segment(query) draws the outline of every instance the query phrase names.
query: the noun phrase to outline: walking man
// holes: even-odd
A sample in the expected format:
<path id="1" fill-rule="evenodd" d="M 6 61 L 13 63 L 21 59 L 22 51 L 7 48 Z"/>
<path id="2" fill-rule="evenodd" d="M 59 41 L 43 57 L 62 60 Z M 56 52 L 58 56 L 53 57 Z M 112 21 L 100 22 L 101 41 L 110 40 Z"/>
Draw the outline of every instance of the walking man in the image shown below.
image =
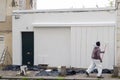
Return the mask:
<path id="1" fill-rule="evenodd" d="M 106 51 L 101 51 L 100 46 L 100 42 L 98 42 L 100 41 L 96 42 L 96 45 L 93 50 L 91 58 L 92 58 L 92 63 L 91 64 L 86 71 L 86 75 L 89 76 L 89 72 L 90 74 L 94 69 L 96 67 L 98 71 L 97 78 L 103 78 L 102 75 L 102 59 L 100 55 L 100 54 L 105 52 Z"/>

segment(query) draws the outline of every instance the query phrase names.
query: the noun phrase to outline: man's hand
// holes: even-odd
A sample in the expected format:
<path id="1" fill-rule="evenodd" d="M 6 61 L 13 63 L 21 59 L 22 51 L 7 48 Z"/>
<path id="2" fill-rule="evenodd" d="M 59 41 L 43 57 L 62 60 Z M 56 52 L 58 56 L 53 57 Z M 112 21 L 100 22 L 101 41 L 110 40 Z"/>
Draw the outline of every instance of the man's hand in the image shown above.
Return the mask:
<path id="1" fill-rule="evenodd" d="M 105 50 L 102 52 L 105 53 Z"/>

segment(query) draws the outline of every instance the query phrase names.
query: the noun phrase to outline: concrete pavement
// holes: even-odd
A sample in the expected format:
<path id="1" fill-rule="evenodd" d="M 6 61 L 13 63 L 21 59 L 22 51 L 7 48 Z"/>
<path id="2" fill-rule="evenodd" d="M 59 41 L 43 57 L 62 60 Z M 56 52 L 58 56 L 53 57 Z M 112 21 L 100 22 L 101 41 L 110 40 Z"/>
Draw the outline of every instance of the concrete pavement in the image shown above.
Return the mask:
<path id="1" fill-rule="evenodd" d="M 29 80 L 36 80 L 40 79 L 43 80 L 52 80 L 50 79 L 55 80 L 120 80 L 120 78 L 114 78 L 110 77 L 113 75 L 111 74 L 103 74 L 104 79 L 103 77 L 103 79 L 98 79 L 96 76 L 96 74 L 90 74 L 90 77 L 86 77 L 86 75 L 84 74 L 79 74 L 68 76 L 63 77 L 59 76 L 55 77 L 57 76 L 36 76 L 34 75 L 40 71 L 29 71 L 27 72 L 27 76 L 20 76 L 18 75 L 19 71 L 0 71 L 0 76 L 1 74 L 2 79 L 10 79 L 8 80 L 13 79 L 11 80 L 16 79 L 14 80 L 18 79 L 17 80 L 21 79 L 26 78 Z"/>

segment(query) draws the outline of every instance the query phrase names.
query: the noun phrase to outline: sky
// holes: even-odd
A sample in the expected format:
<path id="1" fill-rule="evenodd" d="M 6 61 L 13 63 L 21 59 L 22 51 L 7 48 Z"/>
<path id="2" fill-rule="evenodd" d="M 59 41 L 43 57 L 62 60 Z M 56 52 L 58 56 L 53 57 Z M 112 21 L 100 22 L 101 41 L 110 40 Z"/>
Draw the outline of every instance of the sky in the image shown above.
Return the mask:
<path id="1" fill-rule="evenodd" d="M 104 7 L 108 6 L 109 2 L 109 1 L 113 1 L 111 0 L 37 0 L 37 9 L 63 9 L 68 8 L 66 9 L 71 8 L 93 8 L 100 7 Z"/>

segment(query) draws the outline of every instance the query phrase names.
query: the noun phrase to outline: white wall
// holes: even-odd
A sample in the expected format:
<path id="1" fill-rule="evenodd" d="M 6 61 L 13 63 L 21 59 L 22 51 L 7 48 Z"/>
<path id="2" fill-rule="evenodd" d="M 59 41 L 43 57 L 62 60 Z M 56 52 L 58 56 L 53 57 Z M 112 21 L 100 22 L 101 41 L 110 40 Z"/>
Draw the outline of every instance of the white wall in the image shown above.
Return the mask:
<path id="1" fill-rule="evenodd" d="M 49 64 L 49 66 L 59 66 L 63 65 L 70 66 L 70 51 L 71 53 L 70 49 L 71 45 L 69 44 L 71 43 L 70 40 L 70 28 L 64 28 L 58 27 L 60 28 L 35 28 L 34 31 L 34 35 L 35 43 L 34 47 L 35 51 L 34 55 L 36 56 L 34 58 L 35 62 L 34 60 L 35 65 L 42 64 Z"/>
<path id="2" fill-rule="evenodd" d="M 111 62 L 113 63 L 109 63 L 108 55 L 107 57 L 105 54 L 105 63 L 108 63 L 104 65 L 106 66 L 111 68 L 111 67 L 114 63 L 114 57 L 113 55 L 115 54 L 114 51 L 115 43 L 114 45 L 115 40 L 111 38 L 115 37 L 114 34 L 114 30 L 116 19 L 116 12 L 114 11 L 99 11 L 81 12 L 68 12 L 70 13 L 64 12 L 65 13 L 53 12 L 47 13 L 46 11 L 45 13 L 37 12 L 39 13 L 29 12 L 30 11 L 21 13 L 17 12 L 14 12 L 13 21 L 13 64 L 18 64 L 20 65 L 22 60 L 21 59 L 22 56 L 20 55 L 22 54 L 21 50 L 21 32 L 24 31 L 33 31 L 37 34 L 34 36 L 38 35 L 39 31 L 38 31 L 34 28 L 42 28 L 47 27 L 51 28 L 59 27 L 63 27 L 61 28 L 67 27 L 71 28 L 70 31 L 71 29 L 70 35 L 71 33 L 71 54 L 70 65 L 77 67 L 87 67 L 89 64 L 90 54 L 92 49 L 93 43 L 95 43 L 96 40 L 102 40 L 103 44 L 105 43 L 109 43 L 110 47 L 108 51 L 111 51 L 109 55 L 110 57 L 112 54 L 112 59 Z M 16 14 L 19 19 L 15 19 Z M 37 65 L 39 61 L 35 61 L 36 63 Z M 84 63 L 84 58 L 87 61 L 85 62 Z M 113 36 L 111 37 L 107 37 L 111 35 Z M 38 48 L 35 51 L 36 54 Z M 92 34 L 94 36 L 91 38 Z M 97 31 L 97 32 L 94 31 L 98 30 Z M 36 41 L 35 43 L 37 44 Z M 93 28 L 93 32 L 92 30 Z M 90 36 L 90 40 L 89 38 Z M 82 44 L 82 48 L 81 46 Z M 106 52 L 108 53 L 110 52 Z M 68 55 L 67 53 L 66 55 Z M 88 57 L 85 57 L 86 56 Z"/>
<path id="3" fill-rule="evenodd" d="M 94 45 L 95 47 L 95 42 L 98 41 L 102 42 L 101 43 L 101 50 L 104 50 L 105 45 L 107 45 L 105 53 L 103 59 L 103 67 L 106 68 L 111 68 L 109 69 L 113 68 L 114 62 L 115 52 L 114 54 L 115 50 L 115 45 L 114 47 L 115 43 L 114 45 L 115 40 L 115 36 L 114 27 L 107 26 L 107 27 L 104 26 L 100 27 L 97 26 L 95 27 L 90 26 L 92 27 L 71 27 L 71 62 L 72 60 L 71 64 L 72 66 L 79 67 L 84 67 L 82 68 L 86 67 L 86 68 L 90 65 L 91 61 L 91 56 Z"/>

